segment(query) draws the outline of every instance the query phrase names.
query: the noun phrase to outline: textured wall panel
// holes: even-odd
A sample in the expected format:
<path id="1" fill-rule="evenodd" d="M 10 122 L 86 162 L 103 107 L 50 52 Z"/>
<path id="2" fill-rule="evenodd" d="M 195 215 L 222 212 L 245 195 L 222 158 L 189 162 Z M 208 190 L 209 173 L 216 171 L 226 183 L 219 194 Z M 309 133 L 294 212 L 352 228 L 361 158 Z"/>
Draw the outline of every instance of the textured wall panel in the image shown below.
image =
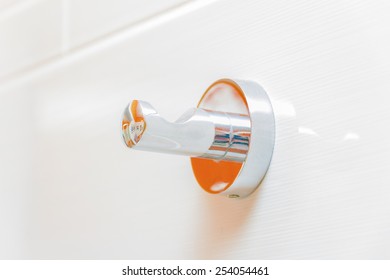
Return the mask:
<path id="1" fill-rule="evenodd" d="M 337 258 L 390 258 L 390 156 L 389 111 L 390 39 L 389 5 L 380 1 L 224 1 L 213 2 L 204 6 L 194 3 L 148 21 L 143 25 L 124 31 L 43 67 L 1 87 L 0 94 L 2 134 L 0 152 L 9 156 L 0 160 L 2 177 L 0 191 L 8 193 L 10 204 L 0 204 L 0 213 L 9 234 L 18 233 L 13 239 L 18 249 L 18 257 L 29 258 L 264 258 L 268 259 Z M 222 77 L 257 79 L 270 94 L 276 113 L 277 135 L 273 161 L 261 188 L 248 199 L 236 201 L 205 194 L 196 184 L 187 158 L 126 150 L 120 139 L 119 122 L 123 108 L 129 100 L 136 98 L 150 101 L 165 116 L 172 120 L 197 102 L 203 91 L 211 82 Z M 12 256 L 12 246 L 3 235 L 0 242 L 0 258 Z M 5 218 L 10 211 L 18 214 L 13 218 Z"/>

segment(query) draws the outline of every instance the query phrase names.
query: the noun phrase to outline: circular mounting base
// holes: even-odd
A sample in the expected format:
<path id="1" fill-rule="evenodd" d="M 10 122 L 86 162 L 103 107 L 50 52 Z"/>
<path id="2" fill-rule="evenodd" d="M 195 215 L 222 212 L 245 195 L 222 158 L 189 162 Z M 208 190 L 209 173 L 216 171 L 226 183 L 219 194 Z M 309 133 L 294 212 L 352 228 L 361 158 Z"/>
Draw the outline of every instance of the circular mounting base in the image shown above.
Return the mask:
<path id="1" fill-rule="evenodd" d="M 202 97 L 198 105 L 198 108 L 215 111 L 240 114 L 249 116 L 251 123 L 251 133 L 249 147 L 247 155 L 243 162 L 238 162 L 208 159 L 197 157 L 191 157 L 191 163 L 194 174 L 198 182 L 203 189 L 210 193 L 225 195 L 230 198 L 243 198 L 254 192 L 261 182 L 265 175 L 271 160 L 274 146 L 275 132 L 275 123 L 273 111 L 271 103 L 264 89 L 257 82 L 238 80 L 222 79 L 217 81 L 208 88 Z"/>

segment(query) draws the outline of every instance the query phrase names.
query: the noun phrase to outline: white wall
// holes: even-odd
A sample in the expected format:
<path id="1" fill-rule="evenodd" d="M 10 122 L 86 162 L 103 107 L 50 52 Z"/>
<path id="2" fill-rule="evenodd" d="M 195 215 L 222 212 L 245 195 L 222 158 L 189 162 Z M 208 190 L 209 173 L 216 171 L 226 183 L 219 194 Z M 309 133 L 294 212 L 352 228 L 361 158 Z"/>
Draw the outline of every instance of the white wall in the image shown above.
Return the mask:
<path id="1" fill-rule="evenodd" d="M 268 259 L 313 258 L 390 258 L 390 148 L 389 82 L 390 66 L 390 5 L 385 1 L 290 1 L 248 0 L 188 1 L 180 0 L 158 1 L 2 0 L 0 7 L 0 258 L 264 258 Z M 122 110 L 129 100 L 137 98 L 149 101 L 167 118 L 173 120 L 187 109 L 194 106 L 207 86 L 221 77 L 257 79 L 270 94 L 276 114 L 277 136 L 274 157 L 269 171 L 259 190 L 250 198 L 238 201 L 206 194 L 196 184 L 187 158 L 127 150 L 121 142 L 119 126 Z"/>

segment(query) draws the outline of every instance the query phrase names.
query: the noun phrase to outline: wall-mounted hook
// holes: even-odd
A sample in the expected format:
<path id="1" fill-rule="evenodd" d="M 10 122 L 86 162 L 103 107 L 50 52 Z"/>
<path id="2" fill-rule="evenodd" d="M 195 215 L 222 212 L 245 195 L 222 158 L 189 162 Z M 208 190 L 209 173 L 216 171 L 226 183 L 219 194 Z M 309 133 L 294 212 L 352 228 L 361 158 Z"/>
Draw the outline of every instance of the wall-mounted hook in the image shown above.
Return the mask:
<path id="1" fill-rule="evenodd" d="M 245 197 L 256 189 L 265 175 L 271 160 L 274 145 L 275 131 L 274 115 L 270 101 L 264 89 L 258 84 L 252 81 L 223 79 L 215 82 L 207 89 L 196 108 L 189 110 L 173 123 L 167 121 L 159 115 L 155 109 L 148 102 L 134 100 L 126 107 L 122 122 L 122 130 L 123 138 L 127 146 L 134 149 L 167 153 L 190 156 L 194 174 L 201 187 L 211 193 L 220 193 L 232 198 Z"/>

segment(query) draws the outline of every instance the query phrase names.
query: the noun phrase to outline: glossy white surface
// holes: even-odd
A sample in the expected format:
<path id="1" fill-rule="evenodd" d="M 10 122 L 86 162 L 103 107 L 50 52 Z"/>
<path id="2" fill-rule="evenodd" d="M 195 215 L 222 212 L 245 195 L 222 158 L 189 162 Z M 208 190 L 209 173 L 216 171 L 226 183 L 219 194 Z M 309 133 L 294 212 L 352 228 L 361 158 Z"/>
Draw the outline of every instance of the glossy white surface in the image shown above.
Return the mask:
<path id="1" fill-rule="evenodd" d="M 169 12 L 51 62 L 44 64 L 0 85 L 0 223 L 0 258 L 327 258 L 390 258 L 390 159 L 390 117 L 389 113 L 390 31 L 389 5 L 384 1 L 233 1 L 195 2 Z M 141 98 L 159 106 L 160 113 L 173 120 L 199 100 L 199 93 L 213 81 L 224 76 L 258 80 L 270 95 L 276 116 L 276 143 L 271 166 L 259 190 L 247 199 L 238 201 L 205 194 L 196 184 L 187 158 L 128 151 L 121 143 L 119 126 L 123 105 L 133 98 Z"/>
<path id="2" fill-rule="evenodd" d="M 16 3 L 17 4 L 29 1 L 33 1 L 31 0 L 0 0 L 0 13 L 3 12 L 9 8 L 14 7 Z"/>
<path id="3" fill-rule="evenodd" d="M 22 1 L 16 2 L 7 9 L 0 10 L 0 81 L 5 77 L 11 74 L 32 66 L 40 61 L 48 59 L 53 56 L 60 53 L 62 41 L 62 19 L 61 0 L 51 0 L 33 1 L 29 1 Z"/>
<path id="4" fill-rule="evenodd" d="M 133 25 L 138 22 L 152 17 L 171 8 L 189 1 L 190 0 L 144 0 L 140 1 L 134 0 L 67 0 L 67 9 L 69 25 L 68 33 L 69 39 L 69 46 L 73 47 L 108 34 L 119 29 Z"/>

